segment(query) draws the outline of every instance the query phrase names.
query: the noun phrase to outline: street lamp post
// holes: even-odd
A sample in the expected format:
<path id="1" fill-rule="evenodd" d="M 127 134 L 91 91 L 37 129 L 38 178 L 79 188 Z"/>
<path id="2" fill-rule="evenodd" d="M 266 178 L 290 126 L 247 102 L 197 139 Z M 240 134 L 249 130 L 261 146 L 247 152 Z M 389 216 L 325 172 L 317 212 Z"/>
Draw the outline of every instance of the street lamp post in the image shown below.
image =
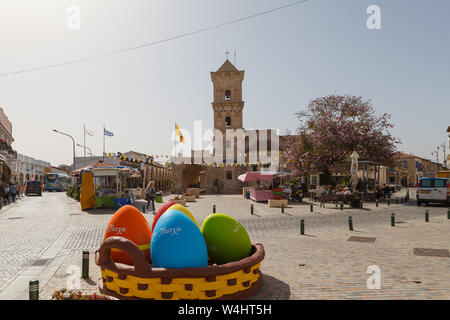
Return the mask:
<path id="1" fill-rule="evenodd" d="M 53 129 L 54 132 L 67 136 L 71 138 L 73 142 L 73 170 L 74 172 L 76 168 L 75 165 L 75 141 L 73 137 L 68 134 L 61 132 L 55 129 Z"/>
<path id="2" fill-rule="evenodd" d="M 86 146 L 81 145 L 77 143 L 77 146 L 81 147 L 88 150 L 89 151 L 89 155 L 91 156 L 92 159 L 92 152 L 90 148 Z"/>
<path id="3" fill-rule="evenodd" d="M 86 149 L 87 149 L 91 159 L 92 161 L 92 153 L 91 149 L 86 146 L 81 145 L 77 143 L 77 146 L 84 148 L 84 154 L 86 154 Z M 86 166 L 86 157 L 84 157 L 83 160 L 83 167 Z"/>
<path id="4" fill-rule="evenodd" d="M 436 165 L 436 178 L 438 175 L 439 169 L 438 156 L 439 152 L 438 154 L 438 150 L 434 150 L 436 151 L 431 152 L 431 156 L 432 155 L 436 154 L 436 160 L 437 158 Z"/>

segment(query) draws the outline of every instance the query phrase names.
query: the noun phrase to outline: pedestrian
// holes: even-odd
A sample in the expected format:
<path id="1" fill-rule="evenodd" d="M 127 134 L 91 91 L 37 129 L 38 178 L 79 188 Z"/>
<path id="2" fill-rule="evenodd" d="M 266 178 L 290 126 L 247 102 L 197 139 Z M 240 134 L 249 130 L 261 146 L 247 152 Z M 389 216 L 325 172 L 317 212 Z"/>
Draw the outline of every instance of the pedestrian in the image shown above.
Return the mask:
<path id="1" fill-rule="evenodd" d="M 383 191 L 384 191 L 384 195 L 385 199 L 390 199 L 391 193 L 390 189 L 388 185 L 384 184 Z"/>
<path id="2" fill-rule="evenodd" d="M 328 191 L 327 194 L 329 195 L 333 195 L 333 189 L 331 185 L 328 187 Z"/>
<path id="3" fill-rule="evenodd" d="M 7 183 L 5 186 L 5 193 L 6 203 L 9 203 L 10 201 L 10 189 Z"/>
<path id="4" fill-rule="evenodd" d="M 154 182 L 152 181 L 150 181 L 145 190 L 145 195 L 147 202 L 147 210 L 149 207 L 151 201 L 152 205 L 153 214 L 155 214 L 155 202 L 154 204 L 156 189 L 155 191 Z"/>
<path id="5" fill-rule="evenodd" d="M 17 188 L 15 184 L 11 184 L 10 189 L 11 196 L 12 200 L 12 202 L 15 202 L 15 200 L 17 192 Z"/>

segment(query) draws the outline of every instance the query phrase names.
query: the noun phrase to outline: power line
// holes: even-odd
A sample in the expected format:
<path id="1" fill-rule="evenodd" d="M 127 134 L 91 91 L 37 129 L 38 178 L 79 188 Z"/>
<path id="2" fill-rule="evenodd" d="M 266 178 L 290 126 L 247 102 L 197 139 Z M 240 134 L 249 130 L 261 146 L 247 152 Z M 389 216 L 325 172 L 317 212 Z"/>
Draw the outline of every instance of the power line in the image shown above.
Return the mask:
<path id="1" fill-rule="evenodd" d="M 114 51 L 102 54 L 77 59 L 55 64 L 44 66 L 25 69 L 20 70 L 11 72 L 4 73 L 0 73 L 0 77 L 29 72 L 43 70 L 76 63 L 92 60 L 100 58 L 114 55 L 155 45 L 181 38 L 223 27 L 250 19 L 277 11 L 303 3 L 304 3 L 310 0 L 301 0 L 282 6 L 264 11 L 251 15 L 226 22 L 194 31 L 189 32 L 163 39 L 151 42 L 145 43 L 140 45 Z"/>

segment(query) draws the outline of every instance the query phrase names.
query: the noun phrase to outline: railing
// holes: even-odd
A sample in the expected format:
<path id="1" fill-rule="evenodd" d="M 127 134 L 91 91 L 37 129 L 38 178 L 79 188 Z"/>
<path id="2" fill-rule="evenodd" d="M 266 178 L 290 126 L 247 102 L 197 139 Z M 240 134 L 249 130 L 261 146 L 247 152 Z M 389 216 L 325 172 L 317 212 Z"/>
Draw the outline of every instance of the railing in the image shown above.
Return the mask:
<path id="1" fill-rule="evenodd" d="M 0 151 L 7 151 L 7 153 L 12 155 L 13 157 L 17 158 L 17 151 L 13 150 L 11 146 L 5 141 L 4 140 L 0 140 Z"/>

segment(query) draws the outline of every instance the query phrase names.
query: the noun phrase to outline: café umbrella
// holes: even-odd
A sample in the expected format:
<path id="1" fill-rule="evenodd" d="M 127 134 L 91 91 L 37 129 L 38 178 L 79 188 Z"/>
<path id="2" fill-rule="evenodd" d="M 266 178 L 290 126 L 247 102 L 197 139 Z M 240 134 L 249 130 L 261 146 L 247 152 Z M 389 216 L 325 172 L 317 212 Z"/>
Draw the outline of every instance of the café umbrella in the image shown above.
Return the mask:
<path id="1" fill-rule="evenodd" d="M 263 181 L 273 181 L 273 175 L 272 173 L 254 172 L 249 171 L 239 176 L 238 177 L 237 179 L 243 182 L 254 181 L 260 180 Z"/>

